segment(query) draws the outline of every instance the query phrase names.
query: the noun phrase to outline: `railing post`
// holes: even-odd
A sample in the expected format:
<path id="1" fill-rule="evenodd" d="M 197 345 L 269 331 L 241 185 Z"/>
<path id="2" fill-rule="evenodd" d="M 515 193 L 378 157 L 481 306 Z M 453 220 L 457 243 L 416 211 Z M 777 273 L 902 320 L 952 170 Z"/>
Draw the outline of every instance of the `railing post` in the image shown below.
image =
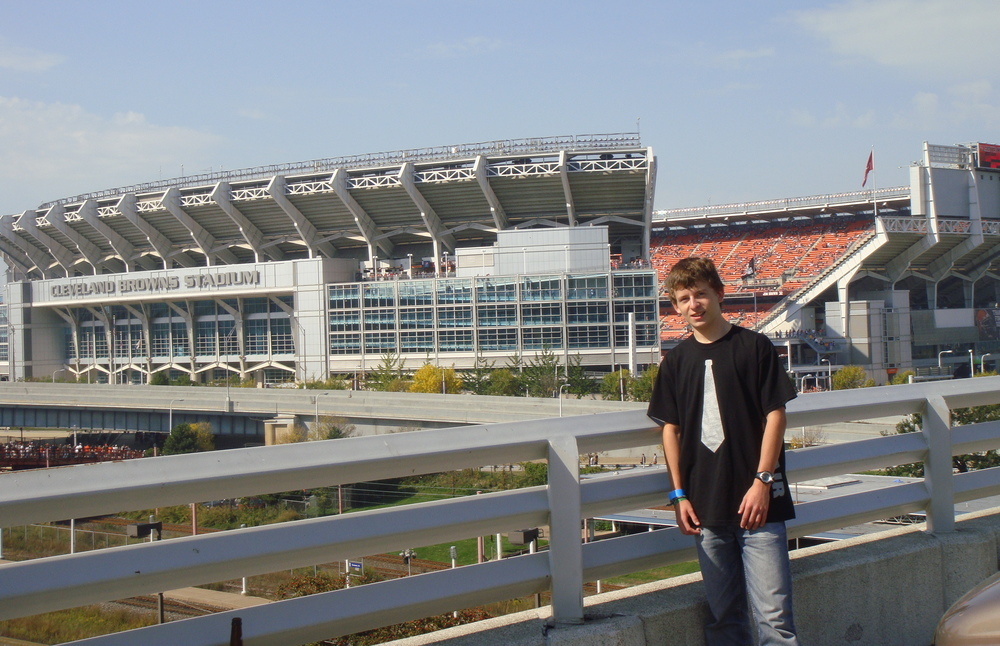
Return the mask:
<path id="1" fill-rule="evenodd" d="M 927 457 L 924 463 L 924 481 L 930 495 L 930 502 L 927 512 L 927 531 L 931 533 L 945 533 L 954 531 L 954 490 L 952 470 L 952 455 L 950 425 L 950 412 L 946 403 L 940 395 L 933 395 L 927 399 L 923 420 L 922 430 L 928 449 Z"/>
<path id="2" fill-rule="evenodd" d="M 576 437 L 560 437 L 549 440 L 548 461 L 548 501 L 550 517 L 549 553 L 552 596 L 552 619 L 553 623 L 578 624 L 583 622 L 583 598 L 581 526 L 581 498 L 579 478 L 579 453 Z"/>

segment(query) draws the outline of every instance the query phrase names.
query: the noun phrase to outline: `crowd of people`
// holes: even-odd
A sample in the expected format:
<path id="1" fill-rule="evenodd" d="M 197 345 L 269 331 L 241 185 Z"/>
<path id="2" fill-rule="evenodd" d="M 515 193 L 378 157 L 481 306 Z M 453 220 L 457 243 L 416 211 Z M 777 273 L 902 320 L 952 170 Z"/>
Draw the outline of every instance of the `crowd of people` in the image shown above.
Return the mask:
<path id="1" fill-rule="evenodd" d="M 0 460 L 6 463 L 17 462 L 38 462 L 47 460 L 91 462 L 100 461 L 111 461 L 138 458 L 144 456 L 142 451 L 119 445 L 100 445 L 92 446 L 80 444 L 54 444 L 26 441 L 13 441 L 5 444 L 0 444 Z"/>

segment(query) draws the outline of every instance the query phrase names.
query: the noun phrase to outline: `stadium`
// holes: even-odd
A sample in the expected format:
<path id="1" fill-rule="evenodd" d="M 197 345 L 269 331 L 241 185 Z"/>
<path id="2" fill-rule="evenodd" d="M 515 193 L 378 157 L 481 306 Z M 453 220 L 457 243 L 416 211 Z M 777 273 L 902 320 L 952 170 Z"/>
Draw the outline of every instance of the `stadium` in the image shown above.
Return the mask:
<path id="1" fill-rule="evenodd" d="M 998 348 L 996 263 L 1000 248 L 1000 148 L 984 144 L 924 145 L 922 159 L 910 168 L 910 187 L 654 212 L 656 158 L 635 133 L 506 140 L 319 160 L 186 177 L 67 197 L 19 214 L 0 215 L 0 254 L 8 268 L 0 331 L 0 379 L 11 380 L 53 377 L 108 383 L 148 383 L 160 374 L 201 384 L 237 376 L 263 386 L 367 371 L 396 354 L 410 370 L 427 363 L 464 369 L 494 361 L 498 367 L 547 352 L 596 372 L 648 366 L 687 333 L 658 288 L 664 272 L 680 256 L 705 255 L 715 258 L 727 286 L 725 309 L 731 320 L 770 334 L 803 389 L 829 386 L 829 376 L 839 365 L 862 365 L 879 384 L 904 371 L 944 372 L 944 363 L 984 362 Z"/>

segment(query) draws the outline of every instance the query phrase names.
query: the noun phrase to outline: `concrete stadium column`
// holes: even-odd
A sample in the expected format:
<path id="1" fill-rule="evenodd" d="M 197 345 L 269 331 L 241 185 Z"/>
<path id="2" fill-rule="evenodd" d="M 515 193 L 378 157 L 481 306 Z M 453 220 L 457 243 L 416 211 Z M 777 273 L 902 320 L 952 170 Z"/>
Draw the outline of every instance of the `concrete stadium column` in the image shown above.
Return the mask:
<path id="1" fill-rule="evenodd" d="M 937 309 L 937 287 L 938 283 L 936 282 L 927 281 L 925 284 L 925 288 L 927 296 L 928 305 L 928 309 L 933 310 Z"/>

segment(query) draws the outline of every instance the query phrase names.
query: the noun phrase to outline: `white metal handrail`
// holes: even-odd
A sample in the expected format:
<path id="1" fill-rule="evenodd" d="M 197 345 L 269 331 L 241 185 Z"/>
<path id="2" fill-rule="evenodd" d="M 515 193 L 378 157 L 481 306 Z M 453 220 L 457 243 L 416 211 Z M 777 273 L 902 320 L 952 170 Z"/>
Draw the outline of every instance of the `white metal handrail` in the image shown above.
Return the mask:
<path id="1" fill-rule="evenodd" d="M 687 560 L 693 557 L 693 541 L 673 529 L 581 544 L 579 520 L 663 503 L 667 482 L 662 470 L 643 470 L 580 482 L 577 474 L 580 454 L 656 444 L 658 432 L 641 410 L 626 412 L 437 430 L 79 466 L 2 475 L 0 522 L 3 526 L 175 504 L 547 458 L 551 478 L 546 486 L 202 535 L 0 565 L 0 619 L 395 550 L 548 524 L 550 551 L 269 604 L 87 640 L 99 644 L 226 644 L 232 618 L 241 618 L 244 644 L 284 644 L 311 641 L 551 589 L 555 621 L 582 621 L 582 582 Z M 788 533 L 793 537 L 922 510 L 927 511 L 929 529 L 938 533 L 953 529 L 955 502 L 1000 494 L 1000 468 L 952 475 L 951 455 L 1000 447 L 1000 422 L 948 428 L 948 408 L 1000 403 L 1000 376 L 816 394 L 799 397 L 788 406 L 790 428 L 918 412 L 924 415 L 924 432 L 789 451 L 789 482 L 793 482 L 924 460 L 926 480 L 880 491 L 799 504 Z"/>

